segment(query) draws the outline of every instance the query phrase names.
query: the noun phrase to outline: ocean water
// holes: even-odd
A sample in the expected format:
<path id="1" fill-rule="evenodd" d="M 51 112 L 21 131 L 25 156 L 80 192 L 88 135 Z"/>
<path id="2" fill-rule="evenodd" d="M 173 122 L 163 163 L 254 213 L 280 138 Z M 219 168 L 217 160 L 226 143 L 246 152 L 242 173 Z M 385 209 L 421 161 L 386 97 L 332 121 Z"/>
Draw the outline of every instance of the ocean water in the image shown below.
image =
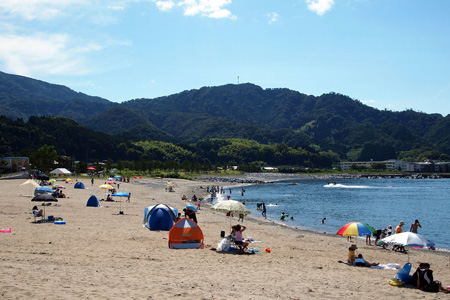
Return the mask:
<path id="1" fill-rule="evenodd" d="M 257 203 L 264 202 L 266 206 L 268 219 L 294 227 L 322 232 L 335 233 L 345 224 L 351 222 L 364 222 L 376 228 L 384 229 L 389 225 L 393 225 L 394 231 L 400 221 L 404 221 L 403 231 L 409 231 L 411 225 L 417 218 L 422 226 L 417 232 L 433 241 L 438 249 L 450 249 L 450 218 L 449 214 L 450 196 L 450 179 L 399 179 L 338 179 L 334 180 L 306 179 L 283 181 L 271 184 L 244 186 L 245 194 L 241 196 L 241 188 L 232 188 L 231 200 L 245 201 L 246 206 L 250 209 L 252 216 L 261 217 L 261 211 L 256 209 Z M 286 221 L 280 221 L 278 217 L 283 213 L 290 214 Z M 225 196 L 230 195 L 228 189 Z M 322 218 L 326 219 L 322 225 Z"/>

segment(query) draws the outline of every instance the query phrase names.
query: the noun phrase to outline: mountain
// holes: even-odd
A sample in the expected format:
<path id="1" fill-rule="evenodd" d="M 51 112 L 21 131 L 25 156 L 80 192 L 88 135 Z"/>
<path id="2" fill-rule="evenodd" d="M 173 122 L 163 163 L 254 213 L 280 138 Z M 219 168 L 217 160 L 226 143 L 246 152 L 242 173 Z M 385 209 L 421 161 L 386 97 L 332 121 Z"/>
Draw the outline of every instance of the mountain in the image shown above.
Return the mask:
<path id="1" fill-rule="evenodd" d="M 401 157 L 402 153 L 423 148 L 437 150 L 433 153 L 450 154 L 450 144 L 448 136 L 450 125 L 450 116 L 444 117 L 439 114 L 429 114 L 408 110 L 400 112 L 383 111 L 367 106 L 359 101 L 338 93 L 328 93 L 317 97 L 284 88 L 272 89 L 265 89 L 253 84 L 229 84 L 221 86 L 200 88 L 153 99 L 134 99 L 119 104 L 100 98 L 78 93 L 64 86 L 56 85 L 25 77 L 0 73 L 0 106 L 2 114 L 13 119 L 21 118 L 26 120 L 32 116 L 63 116 L 74 120 L 81 125 L 91 129 L 111 134 L 128 141 L 155 140 L 174 143 L 193 144 L 203 139 L 216 138 L 237 138 L 253 140 L 263 144 L 272 144 L 283 143 L 289 146 L 307 148 L 316 151 L 332 151 L 338 154 L 341 159 L 365 159 L 369 158 L 386 159 Z"/>
<path id="2" fill-rule="evenodd" d="M 14 119 L 19 118 L 27 119 L 31 116 L 44 116 L 48 115 L 55 116 L 64 116 L 78 121 L 83 120 L 93 112 L 97 114 L 110 108 L 118 105 L 103 98 L 90 96 L 72 90 L 67 87 L 60 85 L 52 84 L 22 76 L 7 74 L 0 71 L 0 108 L 3 115 Z"/>

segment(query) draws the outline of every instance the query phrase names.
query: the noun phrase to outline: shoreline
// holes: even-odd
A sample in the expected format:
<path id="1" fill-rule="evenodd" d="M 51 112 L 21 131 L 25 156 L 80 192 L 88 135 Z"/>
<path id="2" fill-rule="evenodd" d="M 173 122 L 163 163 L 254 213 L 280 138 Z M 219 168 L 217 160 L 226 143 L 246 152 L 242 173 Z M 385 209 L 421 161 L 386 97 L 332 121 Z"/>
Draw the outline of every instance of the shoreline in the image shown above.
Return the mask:
<path id="1" fill-rule="evenodd" d="M 227 299 L 234 298 L 257 299 L 328 299 L 369 298 L 383 290 L 383 296 L 395 299 L 414 298 L 433 299 L 447 299 L 448 295 L 441 293 L 435 294 L 425 293 L 409 286 L 399 288 L 388 285 L 387 279 L 394 277 L 397 271 L 354 267 L 337 262 L 347 258 L 349 242 L 340 236 L 293 228 L 250 215 L 242 222 L 247 228 L 243 236 L 250 236 L 262 243 L 252 244 L 261 254 L 241 255 L 211 251 L 221 239 L 220 232 L 224 230 L 228 233 L 230 220 L 222 213 L 213 212 L 203 205 L 197 216 L 207 247 L 203 249 L 175 250 L 167 248 L 168 231 L 150 231 L 141 225 L 145 206 L 163 203 L 181 210 L 187 203 L 180 199 L 183 194 L 191 197 L 193 193 L 200 193 L 200 186 L 209 185 L 204 181 L 172 180 L 175 192 L 165 192 L 166 180 L 155 179 L 134 180 L 129 184 L 121 184 L 120 189 L 132 193 L 131 202 L 122 201 L 121 206 L 126 215 L 118 215 L 119 203 L 103 203 L 101 208 L 86 207 L 86 201 L 91 194 L 99 195 L 103 192 L 97 185 L 91 186 L 87 179 L 82 181 L 88 189 L 76 190 L 69 186 L 64 192 L 71 198 L 61 199 L 58 204 L 47 207 L 47 213 L 67 220 L 67 225 L 34 224 L 30 210 L 33 204 L 24 194 L 28 193 L 28 187 L 17 187 L 25 180 L 12 180 L 0 181 L 0 186 L 3 192 L 0 196 L 0 227 L 12 227 L 12 233 L 1 233 L 0 260 L 2 288 L 2 299 L 45 298 L 51 294 L 60 299 L 82 298 L 87 299 L 165 299 L 169 297 L 179 297 L 183 299 Z M 435 277 L 447 286 L 450 275 L 448 255 L 412 249 L 409 257 L 414 270 L 420 262 L 430 262 Z M 383 250 L 378 247 L 362 245 L 358 242 L 358 253 L 362 253 L 370 262 L 405 264 L 407 255 Z M 272 253 L 264 253 L 265 248 L 270 248 Z"/>
<path id="2" fill-rule="evenodd" d="M 320 179 L 353 179 L 356 177 L 345 177 L 347 176 L 339 177 L 325 177 L 313 175 L 308 175 L 286 174 L 288 175 L 278 173 L 274 176 L 259 176 L 257 175 L 261 173 L 251 173 L 241 176 L 233 176 L 228 182 L 227 180 L 224 182 L 235 183 L 229 186 L 224 186 L 224 189 L 228 189 L 230 187 L 236 188 L 261 184 L 269 184 L 286 181 L 293 180 Z M 307 231 L 311 233 L 326 234 L 331 236 L 335 236 L 336 234 L 330 231 L 326 231 L 316 230 L 307 226 L 300 226 L 290 225 L 280 221 L 273 219 L 269 218 L 265 219 L 261 216 L 257 217 L 251 214 L 244 218 L 253 218 L 262 220 L 266 220 L 277 225 L 302 231 Z M 450 248 L 437 248 L 432 252 L 437 253 L 450 253 Z M 357 237 L 357 239 L 365 242 L 365 237 Z M 428 251 L 425 249 L 414 249 L 420 251 Z M 269 178 L 269 181 L 265 181 L 261 179 L 266 179 Z M 212 182 L 218 182 L 217 180 Z M 213 202 L 214 205 L 217 202 Z M 373 238 L 371 242 L 374 242 Z"/>

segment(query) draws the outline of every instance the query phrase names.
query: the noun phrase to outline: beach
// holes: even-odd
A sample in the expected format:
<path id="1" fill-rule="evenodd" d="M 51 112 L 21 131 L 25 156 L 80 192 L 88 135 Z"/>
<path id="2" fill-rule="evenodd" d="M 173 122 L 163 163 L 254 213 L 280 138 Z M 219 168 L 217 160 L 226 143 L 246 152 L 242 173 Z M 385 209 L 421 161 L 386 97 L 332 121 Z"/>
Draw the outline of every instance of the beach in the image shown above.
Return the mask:
<path id="1" fill-rule="evenodd" d="M 64 218 L 66 225 L 47 223 L 36 224 L 30 209 L 37 203 L 31 202 L 32 189 L 28 185 L 18 186 L 26 180 L 0 180 L 0 228 L 12 228 L 12 233 L 0 233 L 1 299 L 165 299 L 169 298 L 190 299 L 310 299 L 315 298 L 336 299 L 385 297 L 391 299 L 411 298 L 442 299 L 450 297 L 445 293 L 426 293 L 407 285 L 399 287 L 390 286 L 387 281 L 398 271 L 355 267 L 337 261 L 346 261 L 350 244 L 346 238 L 330 234 L 295 229 L 250 215 L 241 224 L 247 227 L 244 235 L 261 242 L 250 245 L 262 254 L 243 255 L 215 251 L 222 230 L 229 233 L 230 220 L 224 214 L 210 211 L 208 205 L 203 204 L 196 217 L 204 235 L 205 249 L 169 250 L 167 231 L 150 231 L 142 226 L 145 207 L 163 203 L 182 211 L 187 203 L 181 199 L 181 195 L 206 197 L 204 187 L 214 185 L 229 186 L 242 184 L 238 182 L 227 183 L 173 179 L 174 192 L 166 192 L 167 179 L 132 179 L 130 183 L 121 183 L 119 190 L 132 194 L 130 204 L 119 198 L 120 202 L 100 202 L 101 208 L 86 207 L 86 202 L 91 195 L 106 199 L 105 191 L 97 187 L 104 182 L 97 178 L 92 186 L 89 179 L 81 179 L 87 189 L 74 189 L 72 184 L 65 184 L 64 193 L 69 197 L 46 207 L 46 214 Z M 430 263 L 436 280 L 441 280 L 444 286 L 450 284 L 449 253 L 411 249 L 410 256 L 413 272 L 422 261 Z M 366 246 L 363 240 L 358 240 L 358 251 L 370 262 L 405 264 L 409 257 L 405 254 L 385 250 L 375 246 Z M 237 224 L 238 215 L 234 215 L 232 224 Z M 270 253 L 265 253 L 265 248 L 270 248 Z M 236 187 L 236 196 L 240 189 Z"/>

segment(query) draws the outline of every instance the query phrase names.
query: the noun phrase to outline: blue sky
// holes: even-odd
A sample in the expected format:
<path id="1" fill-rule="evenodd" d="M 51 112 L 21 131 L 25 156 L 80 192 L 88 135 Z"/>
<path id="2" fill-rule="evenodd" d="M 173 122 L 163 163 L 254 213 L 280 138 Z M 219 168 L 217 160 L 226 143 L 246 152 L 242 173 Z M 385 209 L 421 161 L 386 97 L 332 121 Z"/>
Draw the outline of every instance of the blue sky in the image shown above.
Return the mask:
<path id="1" fill-rule="evenodd" d="M 140 98 L 155 98 L 205 86 L 215 86 L 239 82 L 250 82 L 265 88 L 287 88 L 312 95 L 334 92 L 344 94 L 376 108 L 396 111 L 408 109 L 430 113 L 450 114 L 450 1 L 444 0 L 191 0 L 120 0 L 114 1 L 92 0 L 0 0 L 0 71 L 26 76 L 52 83 L 65 85 L 77 91 L 119 102 Z"/>

